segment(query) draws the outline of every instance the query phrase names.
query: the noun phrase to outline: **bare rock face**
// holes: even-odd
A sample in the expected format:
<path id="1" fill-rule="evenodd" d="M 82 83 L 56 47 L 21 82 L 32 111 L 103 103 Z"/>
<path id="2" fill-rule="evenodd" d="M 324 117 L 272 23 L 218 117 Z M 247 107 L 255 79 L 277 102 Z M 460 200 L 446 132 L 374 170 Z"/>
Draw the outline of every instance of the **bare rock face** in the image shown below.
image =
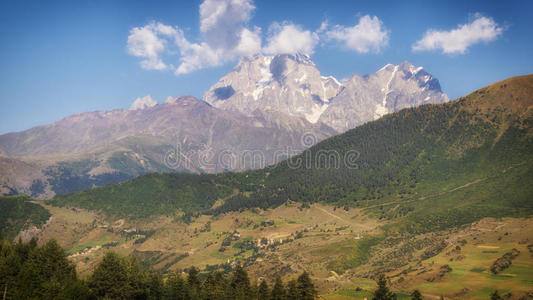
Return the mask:
<path id="1" fill-rule="evenodd" d="M 14 240 L 18 241 L 19 240 L 26 243 L 30 241 L 33 238 L 38 239 L 39 235 L 42 231 L 43 230 L 33 225 L 32 225 L 28 228 L 20 231 L 17 235 Z"/>
<path id="2" fill-rule="evenodd" d="M 377 119 L 388 113 L 395 112 L 405 108 L 418 106 L 429 103 L 440 103 L 448 101 L 448 97 L 441 91 L 439 82 L 421 67 L 415 67 L 407 61 L 397 66 L 388 64 L 377 72 L 363 77 L 355 74 L 343 83 L 341 90 L 337 96 L 333 98 L 329 106 L 320 117 L 319 121 L 323 122 L 338 131 L 342 132 L 360 125 L 366 122 Z"/>
<path id="3" fill-rule="evenodd" d="M 334 77 L 323 77 L 307 55 L 283 55 L 269 56 L 257 55 L 241 59 L 237 66 L 212 87 L 204 96 L 205 101 L 221 109 L 239 111 L 248 115 L 257 110 L 276 111 L 292 116 L 304 117 L 311 123 L 324 123 L 340 133 L 369 121 L 376 119 L 386 114 L 410 107 L 428 103 L 441 103 L 449 100 L 441 91 L 439 82 L 423 69 L 406 62 L 396 66 L 388 64 L 376 73 L 362 77 L 356 73 L 341 85 Z"/>
<path id="4" fill-rule="evenodd" d="M 327 107 L 330 101 L 338 92 L 340 85 L 333 77 L 323 77 L 308 56 L 302 55 L 283 55 L 269 56 L 257 55 L 252 57 L 242 58 L 236 67 L 229 73 L 223 77 L 205 94 L 203 99 L 214 106 L 226 110 L 236 110 L 249 115 L 256 110 L 277 111 L 284 113 L 290 116 L 303 117 L 311 123 L 316 123 L 321 114 Z"/>

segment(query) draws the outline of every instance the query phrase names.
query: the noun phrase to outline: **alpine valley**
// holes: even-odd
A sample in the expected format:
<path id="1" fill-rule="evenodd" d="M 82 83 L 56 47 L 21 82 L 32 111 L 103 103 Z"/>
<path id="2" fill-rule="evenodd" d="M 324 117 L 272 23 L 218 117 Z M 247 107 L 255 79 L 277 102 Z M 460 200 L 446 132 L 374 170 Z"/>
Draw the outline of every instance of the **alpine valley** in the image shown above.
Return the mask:
<path id="1" fill-rule="evenodd" d="M 128 110 L 100 111 L 76 114 L 54 123 L 0 136 L 0 193 L 4 195 L 24 193 L 38 199 L 121 181 L 149 172 L 166 172 L 215 173 L 259 168 L 271 165 L 299 152 L 319 141 L 404 108 L 430 103 L 443 103 L 449 99 L 442 93 L 439 82 L 423 69 L 406 62 L 396 66 L 388 64 L 374 74 L 363 76 L 354 74 L 342 83 L 331 77 L 323 77 L 308 56 L 302 54 L 268 56 L 258 55 L 242 58 L 234 69 L 223 77 L 205 93 L 203 101 L 190 96 L 175 98 L 169 97 L 164 104 L 137 102 Z"/>
<path id="2" fill-rule="evenodd" d="M 4 193 L 24 193 L 47 200 L 37 200 L 21 194 L 0 198 L 0 226 L 9 239 L 37 237 L 39 245 L 54 238 L 64 248 L 82 278 L 95 270 L 107 251 L 135 257 L 146 268 L 166 274 L 196 266 L 202 275 L 214 270 L 227 273 L 241 264 L 252 277 L 272 283 L 277 274 L 287 281 L 306 271 L 323 299 L 371 299 L 379 274 L 385 274 L 387 283 L 400 299 L 407 298 L 415 288 L 427 299 L 488 299 L 495 290 L 509 299 L 527 299 L 533 292 L 533 75 L 514 77 L 492 84 L 450 102 L 440 89 L 439 82 L 423 69 L 407 63 L 385 66 L 375 73 L 363 77 L 355 74 L 341 83 L 331 77 L 322 76 L 307 55 L 256 56 L 244 58 L 199 100 L 191 97 L 171 98 L 164 104 L 135 105 L 137 109 L 77 114 L 50 125 L 0 136 Z M 221 165 L 209 159 L 228 149 L 238 156 L 251 149 L 265 152 L 265 165 Z M 202 154 L 211 151 L 204 164 L 174 165 L 181 152 Z M 291 147 L 298 151 L 283 157 L 275 155 L 277 149 Z M 306 141 L 311 136 L 317 143 Z"/>

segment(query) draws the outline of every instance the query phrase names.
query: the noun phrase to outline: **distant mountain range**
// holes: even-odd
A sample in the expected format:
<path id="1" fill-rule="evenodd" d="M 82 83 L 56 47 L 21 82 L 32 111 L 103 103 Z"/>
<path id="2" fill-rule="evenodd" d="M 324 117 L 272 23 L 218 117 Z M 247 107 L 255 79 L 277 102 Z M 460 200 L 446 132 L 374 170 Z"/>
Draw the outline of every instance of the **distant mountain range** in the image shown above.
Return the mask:
<path id="1" fill-rule="evenodd" d="M 178 172 L 211 173 L 259 168 L 278 162 L 305 149 L 319 141 L 403 108 L 429 103 L 439 103 L 449 101 L 442 92 L 438 81 L 423 69 L 405 62 L 397 66 L 387 65 L 374 74 L 363 76 L 355 74 L 342 83 L 331 77 L 323 77 L 307 55 L 287 55 L 267 56 L 257 55 L 241 59 L 237 66 L 206 92 L 202 101 L 193 97 L 168 98 L 164 104 L 157 104 L 149 99 L 138 101 L 128 110 L 100 111 L 76 114 L 54 123 L 0 136 L 0 194 L 6 195 L 20 193 L 42 198 L 124 180 L 149 172 Z"/>
<path id="2" fill-rule="evenodd" d="M 401 209 L 415 209 L 415 213 L 409 213 L 403 230 L 418 232 L 437 230 L 469 223 L 484 217 L 527 215 L 533 211 L 533 189 L 527 182 L 533 175 L 533 74 L 509 79 L 478 90 L 453 102 L 435 105 L 427 105 L 402 110 L 325 140 L 298 155 L 268 168 L 220 175 L 155 174 L 145 175 L 123 183 L 54 197 L 52 203 L 79 207 L 100 211 L 123 218 L 133 218 L 172 214 L 179 211 L 214 214 L 256 207 L 264 209 L 280 205 L 288 201 L 328 203 L 341 206 L 376 207 L 385 203 L 391 211 L 377 211 L 385 217 L 397 216 Z M 453 194 L 458 188 L 467 190 Z"/>
<path id="3" fill-rule="evenodd" d="M 223 77 L 205 94 L 204 100 L 217 108 L 239 111 L 249 115 L 258 110 L 262 111 L 269 110 L 279 111 L 292 116 L 303 117 L 311 123 L 323 123 L 333 128 L 340 133 L 369 121 L 374 120 L 386 114 L 406 108 L 429 103 L 441 103 L 449 100 L 442 92 L 438 80 L 425 71 L 422 67 L 415 67 L 407 61 L 397 66 L 389 64 L 373 74 L 362 76 L 354 74 L 341 84 L 333 77 L 323 77 L 307 55 L 287 55 L 267 56 L 257 55 L 253 57 L 243 58 L 233 70 Z"/>

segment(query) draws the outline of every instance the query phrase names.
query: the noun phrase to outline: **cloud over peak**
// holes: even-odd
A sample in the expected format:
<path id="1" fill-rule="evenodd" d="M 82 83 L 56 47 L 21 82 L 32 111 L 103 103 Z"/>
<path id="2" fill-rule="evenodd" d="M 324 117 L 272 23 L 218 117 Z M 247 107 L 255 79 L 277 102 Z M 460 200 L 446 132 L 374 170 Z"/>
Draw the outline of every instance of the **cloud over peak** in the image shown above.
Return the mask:
<path id="1" fill-rule="evenodd" d="M 128 52 L 132 55 L 144 59 L 139 63 L 143 69 L 150 70 L 165 70 L 168 66 L 161 60 L 160 55 L 165 49 L 167 41 L 160 36 L 166 36 L 174 34 L 175 30 L 171 27 L 158 23 L 153 22 L 143 27 L 135 27 L 130 30 L 130 34 L 128 37 L 127 46 Z"/>
<path id="2" fill-rule="evenodd" d="M 332 40 L 336 40 L 342 42 L 346 48 L 362 53 L 375 52 L 379 52 L 384 47 L 388 45 L 389 39 L 389 32 L 385 27 L 380 19 L 376 16 L 365 15 L 360 18 L 358 24 L 351 27 L 346 27 L 339 25 L 334 26 L 332 30 L 326 30 L 326 26 L 324 22 L 320 29 L 324 31 L 327 38 Z"/>
<path id="3" fill-rule="evenodd" d="M 189 73 L 200 69 L 219 66 L 243 56 L 248 56 L 259 53 L 274 55 L 279 54 L 292 54 L 299 53 L 311 55 L 322 37 L 324 41 L 334 40 L 342 42 L 347 48 L 361 53 L 378 52 L 388 44 L 389 33 L 377 16 L 364 16 L 359 19 L 359 23 L 351 27 L 336 25 L 331 28 L 325 21 L 316 31 L 307 30 L 296 24 L 286 21 L 281 23 L 275 22 L 270 25 L 265 36 L 266 45 L 262 46 L 262 28 L 248 25 L 255 9 L 252 0 L 204 0 L 199 6 L 200 26 L 200 36 L 196 42 L 191 42 L 185 35 L 182 28 L 169 26 L 158 22 L 152 22 L 142 27 L 136 27 L 130 30 L 127 45 L 128 53 L 141 59 L 140 64 L 141 68 L 148 70 L 171 70 L 177 75 Z"/>
<path id="4" fill-rule="evenodd" d="M 448 31 L 431 29 L 427 31 L 422 38 L 412 45 L 412 51 L 425 51 L 440 50 L 446 54 L 464 54 L 471 45 L 483 42 L 487 43 L 496 39 L 503 33 L 504 29 L 495 22 L 492 18 L 484 16 L 480 14 L 475 14 L 472 22 L 460 25 L 455 29 Z"/>
<path id="5" fill-rule="evenodd" d="M 250 19 L 255 6 L 248 0 L 205 0 L 200 6 L 200 30 L 208 44 L 215 48 L 222 48 L 228 50 L 234 49 L 239 44 L 244 26 Z"/>
<path id="6" fill-rule="evenodd" d="M 266 54 L 293 54 L 297 53 L 312 54 L 315 46 L 318 44 L 319 38 L 317 34 L 308 30 L 304 30 L 299 26 L 289 23 L 282 24 L 274 23 L 269 27 L 269 35 L 267 39 L 267 44 L 263 50 Z"/>
<path id="7" fill-rule="evenodd" d="M 205 0 L 200 6 L 200 31 L 202 35 L 199 43 L 190 42 L 179 27 L 173 27 L 157 22 L 152 22 L 144 26 L 131 29 L 127 44 L 127 50 L 131 55 L 142 58 L 140 64 L 142 69 L 151 70 L 172 70 L 177 74 L 185 74 L 202 68 L 218 66 L 239 56 L 255 54 L 261 51 L 260 28 L 256 27 L 250 29 L 246 27 L 254 8 L 251 0 Z M 163 63 L 163 56 L 171 54 L 176 47 L 180 55 L 177 67 L 172 64 Z"/>

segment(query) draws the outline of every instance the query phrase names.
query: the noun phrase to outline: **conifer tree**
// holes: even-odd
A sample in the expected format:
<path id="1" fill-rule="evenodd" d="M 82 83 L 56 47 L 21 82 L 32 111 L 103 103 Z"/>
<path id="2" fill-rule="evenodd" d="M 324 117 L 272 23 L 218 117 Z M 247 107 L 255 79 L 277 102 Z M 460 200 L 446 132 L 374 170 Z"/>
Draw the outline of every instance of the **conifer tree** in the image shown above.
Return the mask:
<path id="1" fill-rule="evenodd" d="M 127 272 L 128 290 L 129 297 L 136 299 L 146 298 L 149 294 L 149 279 L 146 271 L 144 270 L 135 257 L 128 257 L 126 258 L 122 258 L 125 264 Z"/>
<path id="2" fill-rule="evenodd" d="M 414 290 L 411 294 L 411 299 L 414 300 L 421 300 L 423 299 L 421 294 L 418 290 Z"/>
<path id="3" fill-rule="evenodd" d="M 316 298 L 317 292 L 315 289 L 314 285 L 307 272 L 304 271 L 298 278 L 297 281 L 296 285 L 298 293 L 298 299 L 305 300 L 311 300 Z"/>
<path id="4" fill-rule="evenodd" d="M 240 299 L 247 300 L 252 298 L 252 294 L 251 290 L 250 283 L 247 272 L 238 264 L 233 273 L 231 280 L 231 286 L 233 293 L 233 299 Z"/>
<path id="5" fill-rule="evenodd" d="M 231 287 L 228 281 L 221 272 L 216 272 L 214 276 L 215 280 L 216 292 L 217 297 L 213 299 L 215 300 L 221 299 L 230 299 L 231 293 Z"/>
<path id="6" fill-rule="evenodd" d="M 188 287 L 185 281 L 182 277 L 178 272 L 172 272 L 168 277 L 167 281 L 165 282 L 164 289 L 164 299 L 187 300 L 191 299 Z"/>
<path id="7" fill-rule="evenodd" d="M 198 287 L 200 286 L 200 282 L 198 276 L 199 272 L 197 268 L 193 266 L 191 266 L 188 271 L 188 274 L 187 281 L 189 285 L 189 287 Z"/>
<path id="8" fill-rule="evenodd" d="M 200 290 L 200 281 L 198 277 L 199 271 L 196 267 L 193 266 L 189 268 L 188 273 L 187 282 L 191 296 L 192 299 L 197 299 L 199 298 Z"/>
<path id="9" fill-rule="evenodd" d="M 155 299 L 162 299 L 164 286 L 163 285 L 163 280 L 161 274 L 152 270 L 150 270 L 148 274 L 148 289 L 150 297 L 150 298 Z"/>
<path id="10" fill-rule="evenodd" d="M 270 299 L 273 300 L 284 300 L 286 295 L 286 292 L 281 278 L 278 274 L 278 276 L 276 276 L 275 282 L 271 292 L 271 296 Z"/>
<path id="11" fill-rule="evenodd" d="M 11 244 L 7 241 L 2 240 L 0 243 L 0 285 L 3 298 L 13 298 L 11 297 L 14 293 L 17 275 L 20 271 L 22 262 L 16 254 Z"/>
<path id="12" fill-rule="evenodd" d="M 381 274 L 378 279 L 378 288 L 374 293 L 373 300 L 392 300 L 396 299 L 396 295 L 392 293 L 387 286 L 387 281 L 384 275 L 385 274 Z"/>
<path id="13" fill-rule="evenodd" d="M 292 280 L 288 282 L 287 287 L 287 294 L 286 299 L 298 299 L 299 295 L 298 293 L 296 281 L 294 280 Z"/>
<path id="14" fill-rule="evenodd" d="M 200 295 L 202 299 L 214 299 L 216 294 L 216 284 L 214 275 L 211 271 L 202 283 L 200 291 Z"/>
<path id="15" fill-rule="evenodd" d="M 270 293 L 268 285 L 266 281 L 267 280 L 262 280 L 259 286 L 257 299 L 260 300 L 268 300 L 270 295 Z"/>
<path id="16" fill-rule="evenodd" d="M 63 249 L 59 246 L 55 240 L 50 240 L 41 247 L 37 247 L 36 241 L 23 245 L 19 240 L 19 249 L 25 248 L 20 253 L 28 251 L 27 258 L 22 266 L 21 271 L 17 279 L 21 298 L 46 298 L 51 299 L 55 298 L 69 285 L 77 280 L 75 266 L 69 262 Z"/>
<path id="17" fill-rule="evenodd" d="M 115 252 L 107 252 L 104 256 L 102 261 L 98 264 L 88 282 L 89 287 L 91 288 L 97 297 L 102 297 L 124 299 L 129 296 L 129 287 L 127 270 L 125 265 L 121 258 Z"/>

